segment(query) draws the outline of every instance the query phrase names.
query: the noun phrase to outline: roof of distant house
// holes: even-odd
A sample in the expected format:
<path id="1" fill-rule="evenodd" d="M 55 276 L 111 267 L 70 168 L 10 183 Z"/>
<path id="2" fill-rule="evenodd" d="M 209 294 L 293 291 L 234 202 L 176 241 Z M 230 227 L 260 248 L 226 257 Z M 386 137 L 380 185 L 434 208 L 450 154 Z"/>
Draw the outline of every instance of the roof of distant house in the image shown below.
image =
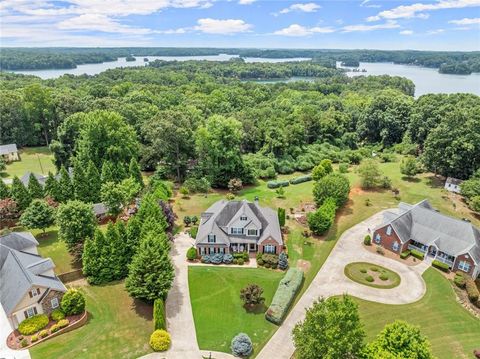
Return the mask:
<path id="1" fill-rule="evenodd" d="M 33 173 L 29 171 L 27 171 L 20 179 L 21 182 L 26 186 L 28 186 L 30 178 L 30 175 L 33 174 L 38 181 L 42 186 L 45 185 L 46 179 L 49 177 L 41 174 L 39 174 Z"/>
<path id="2" fill-rule="evenodd" d="M 12 153 L 18 152 L 17 145 L 15 144 L 8 144 L 4 145 L 0 145 L 0 155 L 6 155 Z"/>
<path id="3" fill-rule="evenodd" d="M 99 216 L 101 215 L 105 215 L 107 212 L 108 211 L 106 207 L 103 203 L 95 203 L 97 204 L 93 204 L 92 207 L 95 214 L 95 215 Z"/>
<path id="4" fill-rule="evenodd" d="M 464 181 L 456 178 L 451 177 L 447 177 L 446 181 L 446 185 L 447 184 L 459 185 Z"/>

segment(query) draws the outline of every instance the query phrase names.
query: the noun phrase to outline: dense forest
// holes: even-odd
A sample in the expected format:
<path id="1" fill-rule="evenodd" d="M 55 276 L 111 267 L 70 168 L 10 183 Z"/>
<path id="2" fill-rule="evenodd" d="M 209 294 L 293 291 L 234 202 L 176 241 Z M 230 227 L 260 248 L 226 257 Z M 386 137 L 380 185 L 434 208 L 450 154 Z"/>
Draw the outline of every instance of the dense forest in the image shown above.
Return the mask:
<path id="1" fill-rule="evenodd" d="M 299 57 L 310 58 L 315 62 L 334 67 L 337 61 L 355 65 L 361 62 L 391 62 L 399 64 L 407 64 L 438 68 L 441 73 L 464 74 L 469 74 L 473 72 L 480 72 L 480 52 L 444 52 L 401 50 L 396 51 L 378 50 L 346 50 L 314 49 L 247 49 L 225 48 L 141 48 L 134 47 L 130 48 L 1 48 L 0 53 L 0 70 L 21 70 L 61 68 L 74 68 L 78 65 L 88 63 L 97 63 L 115 60 L 119 57 L 144 56 L 200 56 L 224 54 L 237 55 L 241 57 L 278 58 L 292 58 Z"/>
<path id="2" fill-rule="evenodd" d="M 480 166 L 480 97 L 472 94 L 434 94 L 413 98 L 414 86 L 411 81 L 401 77 L 377 76 L 349 78 L 339 71 L 311 63 L 249 64 L 241 61 L 211 62 L 206 61 L 168 62 L 158 61 L 151 66 L 108 70 L 96 76 L 63 76 L 57 79 L 44 80 L 31 76 L 0 74 L 0 143 L 16 143 L 20 146 L 49 145 L 54 153 L 57 168 L 73 166 L 72 159 L 99 165 L 106 161 L 110 164 L 123 163 L 125 168 L 109 169 L 124 173 L 131 158 L 138 158 L 143 169 L 156 170 L 159 175 L 178 180 L 207 178 L 214 187 L 225 187 L 230 179 L 240 177 L 244 183 L 251 183 L 257 178 L 273 178 L 276 174 L 310 170 L 325 157 L 337 163 L 358 163 L 364 158 L 376 156 L 387 162 L 393 152 L 418 156 L 425 168 L 437 173 L 466 179 Z M 306 73 L 319 77 L 313 82 L 262 84 L 248 79 L 301 75 Z M 108 151 L 104 147 L 109 141 Z"/>

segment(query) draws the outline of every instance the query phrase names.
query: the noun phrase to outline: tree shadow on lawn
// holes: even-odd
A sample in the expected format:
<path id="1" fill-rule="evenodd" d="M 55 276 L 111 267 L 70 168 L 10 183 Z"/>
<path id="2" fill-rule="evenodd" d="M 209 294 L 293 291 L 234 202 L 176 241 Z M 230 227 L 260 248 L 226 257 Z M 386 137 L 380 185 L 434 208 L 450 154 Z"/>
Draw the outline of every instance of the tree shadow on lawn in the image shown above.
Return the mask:
<path id="1" fill-rule="evenodd" d="M 135 312 L 140 317 L 150 321 L 153 320 L 153 306 L 150 304 L 143 301 L 139 299 L 133 299 L 133 303 L 132 303 L 131 307 Z"/>
<path id="2" fill-rule="evenodd" d="M 432 175 L 430 175 L 426 177 L 427 183 L 428 186 L 434 188 L 443 188 L 444 186 L 444 181 L 445 181 L 443 177 Z"/>
<path id="3" fill-rule="evenodd" d="M 413 177 L 403 176 L 400 178 L 404 181 L 412 183 L 417 183 L 421 182 L 421 178 Z"/>
<path id="4" fill-rule="evenodd" d="M 248 314 L 252 314 L 256 315 L 263 314 L 266 312 L 267 308 L 265 304 L 263 303 L 251 306 L 253 305 L 244 304 L 243 307 Z"/>

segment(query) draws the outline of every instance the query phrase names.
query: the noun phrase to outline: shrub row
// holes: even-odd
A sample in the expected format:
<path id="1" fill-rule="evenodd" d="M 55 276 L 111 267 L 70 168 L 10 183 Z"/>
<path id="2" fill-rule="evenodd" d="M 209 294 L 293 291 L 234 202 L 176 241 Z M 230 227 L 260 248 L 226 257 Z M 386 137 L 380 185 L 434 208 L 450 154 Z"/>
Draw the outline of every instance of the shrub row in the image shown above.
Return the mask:
<path id="1" fill-rule="evenodd" d="M 271 189 L 273 189 L 281 187 L 285 187 L 289 186 L 290 182 L 288 181 L 268 181 L 267 183 L 267 187 Z"/>
<path id="2" fill-rule="evenodd" d="M 50 333 L 54 333 L 58 331 L 63 328 L 67 327 L 69 324 L 69 320 L 67 319 L 63 319 L 59 321 L 57 321 L 59 322 L 50 327 Z"/>
<path id="3" fill-rule="evenodd" d="M 276 324 L 280 324 L 281 323 L 296 295 L 302 284 L 303 278 L 303 272 L 296 268 L 290 268 L 280 282 L 276 292 L 272 300 L 272 302 L 265 315 L 266 319 Z"/>
<path id="4" fill-rule="evenodd" d="M 244 255 L 240 255 L 240 256 L 236 258 L 230 254 L 226 254 L 216 253 L 217 254 L 209 255 L 204 255 L 200 258 L 202 263 L 211 264 L 217 264 L 217 265 L 222 263 L 225 264 L 236 264 L 243 265 L 245 262 Z M 247 252 L 247 256 L 248 258 L 248 254 Z"/>
<path id="5" fill-rule="evenodd" d="M 424 254 L 421 252 L 417 250 L 413 249 L 410 252 L 411 255 L 416 258 L 422 260 L 424 259 Z"/>
<path id="6" fill-rule="evenodd" d="M 267 254 L 257 253 L 257 265 L 266 267 L 267 268 L 277 269 L 279 262 L 279 258 L 277 255 L 273 254 Z"/>
<path id="7" fill-rule="evenodd" d="M 465 275 L 461 272 L 456 272 L 454 279 L 454 283 L 460 288 L 464 289 L 466 286 L 466 279 Z"/>
<path id="8" fill-rule="evenodd" d="M 438 260 L 434 260 L 431 265 L 445 272 L 449 272 L 449 265 Z"/>
<path id="9" fill-rule="evenodd" d="M 166 330 L 166 317 L 164 300 L 162 299 L 156 299 L 154 302 L 153 314 L 154 318 L 154 329 L 156 330 L 161 329 Z"/>
<path id="10" fill-rule="evenodd" d="M 401 260 L 402 259 L 406 259 L 409 255 L 410 257 L 411 251 L 409 250 L 405 250 L 407 251 L 403 251 L 400 255 Z"/>
<path id="11" fill-rule="evenodd" d="M 26 319 L 20 323 L 18 327 L 18 331 L 23 335 L 30 335 L 35 333 L 44 328 L 48 325 L 49 321 L 48 315 L 44 314 L 39 314 Z"/>
<path id="12" fill-rule="evenodd" d="M 310 175 L 304 175 L 306 176 L 301 176 L 290 179 L 289 183 L 293 185 L 302 183 L 307 182 L 312 180 L 312 176 Z"/>

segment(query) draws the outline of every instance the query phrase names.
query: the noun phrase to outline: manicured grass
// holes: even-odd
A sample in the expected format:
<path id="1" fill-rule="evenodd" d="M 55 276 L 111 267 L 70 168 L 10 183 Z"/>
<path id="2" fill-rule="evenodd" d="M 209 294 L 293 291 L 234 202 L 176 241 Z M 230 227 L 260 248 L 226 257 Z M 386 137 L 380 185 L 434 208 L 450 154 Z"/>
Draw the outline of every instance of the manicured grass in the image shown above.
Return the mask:
<path id="1" fill-rule="evenodd" d="M 356 263 L 351 263 L 345 266 L 344 272 L 347 277 L 356 282 L 365 285 L 376 288 L 382 288 L 384 289 L 393 288 L 399 285 L 401 280 L 398 274 L 384 267 L 369 263 L 363 262 L 354 262 Z M 386 277 L 383 278 L 388 278 L 387 280 L 383 280 L 380 278 L 376 278 L 382 275 Z M 374 282 L 366 280 L 368 277 L 374 278 Z"/>
<path id="2" fill-rule="evenodd" d="M 433 354 L 440 359 L 463 358 L 472 358 L 472 351 L 480 346 L 480 320 L 474 317 L 458 303 L 450 283 L 440 272 L 430 267 L 424 274 L 423 277 L 427 285 L 427 291 L 424 297 L 416 303 L 405 305 L 385 305 L 354 298 L 359 305 L 361 319 L 364 324 L 367 335 L 367 341 L 371 340 L 381 331 L 385 324 L 390 323 L 397 319 L 404 320 L 412 324 L 420 326 L 421 332 L 427 336 L 432 345 Z"/>
<path id="3" fill-rule="evenodd" d="M 54 358 L 135 358 L 151 352 L 148 342 L 151 332 L 153 332 L 152 307 L 139 301 L 134 301 L 125 290 L 123 281 L 104 286 L 94 286 L 84 285 L 80 288 L 86 296 L 87 301 L 86 305 L 89 313 L 88 323 L 82 327 L 71 332 L 63 334 L 38 345 L 29 350 L 33 359 Z"/>
<path id="4" fill-rule="evenodd" d="M 48 147 L 31 147 L 27 148 L 20 149 L 20 155 L 21 161 L 15 161 L 8 164 L 6 170 L 2 175 L 3 177 L 12 178 L 15 176 L 21 177 L 28 171 L 40 174 L 46 174 L 50 171 L 55 174 L 56 170 L 53 161 L 53 156 Z"/>
<path id="5" fill-rule="evenodd" d="M 237 268 L 202 266 L 189 266 L 189 286 L 198 344 L 201 349 L 230 353 L 230 344 L 233 337 L 241 332 L 248 334 L 254 344 L 254 352 L 258 353 L 260 349 L 273 334 L 277 327 L 265 319 L 264 312 L 270 304 L 279 282 L 285 273 L 261 268 Z M 240 298 L 240 290 L 249 284 L 256 284 L 264 289 L 265 307 L 252 314 L 246 311 Z"/>

